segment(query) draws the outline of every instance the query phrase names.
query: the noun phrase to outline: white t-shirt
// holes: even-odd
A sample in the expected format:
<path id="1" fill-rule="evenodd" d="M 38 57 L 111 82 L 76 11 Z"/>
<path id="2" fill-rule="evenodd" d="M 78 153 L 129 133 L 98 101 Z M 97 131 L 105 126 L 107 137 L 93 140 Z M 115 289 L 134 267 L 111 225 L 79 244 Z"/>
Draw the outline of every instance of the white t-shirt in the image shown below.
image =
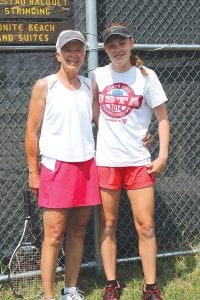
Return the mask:
<path id="1" fill-rule="evenodd" d="M 42 163 L 51 169 L 54 169 L 55 160 L 58 160 L 68 162 L 77 162 L 86 161 L 94 157 L 94 141 L 92 127 L 92 96 L 91 81 L 83 76 L 79 76 L 81 84 L 79 90 L 74 91 L 70 90 L 66 87 L 57 79 L 56 74 L 46 77 L 48 84 L 48 91 L 46 99 L 46 104 L 39 143 L 40 153 L 42 156 Z"/>
<path id="2" fill-rule="evenodd" d="M 152 109 L 167 101 L 167 97 L 157 76 L 153 70 L 146 68 L 148 76 L 142 75 L 141 70 L 134 66 L 126 72 L 122 73 L 115 72 L 112 68 L 112 63 L 106 66 L 97 68 L 93 73 L 93 79 L 97 82 L 99 90 L 99 98 L 100 110 L 99 127 L 97 139 L 96 160 L 98 166 L 109 166 L 113 167 L 132 166 L 141 166 L 151 163 L 151 157 L 148 149 L 144 147 L 143 140 L 148 130 L 152 115 Z"/>

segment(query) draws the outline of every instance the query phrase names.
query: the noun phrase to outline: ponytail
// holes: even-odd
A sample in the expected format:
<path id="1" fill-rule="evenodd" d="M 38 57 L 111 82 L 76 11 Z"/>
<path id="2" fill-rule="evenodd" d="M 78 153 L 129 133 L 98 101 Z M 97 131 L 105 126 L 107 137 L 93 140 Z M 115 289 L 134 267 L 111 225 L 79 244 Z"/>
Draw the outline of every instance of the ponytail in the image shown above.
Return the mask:
<path id="1" fill-rule="evenodd" d="M 144 76 L 148 76 L 148 73 L 145 68 L 144 68 L 142 59 L 137 55 L 134 55 L 132 52 L 130 57 L 131 65 L 134 66 L 135 66 L 139 68 L 141 72 Z"/>

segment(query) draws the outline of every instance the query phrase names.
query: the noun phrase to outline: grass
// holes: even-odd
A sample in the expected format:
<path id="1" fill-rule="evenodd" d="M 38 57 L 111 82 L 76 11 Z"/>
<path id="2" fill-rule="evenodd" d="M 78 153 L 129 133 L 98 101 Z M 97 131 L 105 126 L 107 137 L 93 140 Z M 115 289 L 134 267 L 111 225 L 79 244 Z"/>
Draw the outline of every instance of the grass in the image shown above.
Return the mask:
<path id="1" fill-rule="evenodd" d="M 164 300 L 200 300 L 200 286 L 199 282 L 200 276 L 200 253 L 199 254 L 184 256 L 167 258 L 158 258 L 158 283 L 163 292 Z M 143 277 L 141 268 L 138 262 L 132 263 L 118 264 L 118 277 L 121 283 L 122 289 L 122 295 L 120 300 L 141 300 L 141 289 L 143 282 Z M 87 269 L 81 270 L 80 279 L 80 289 L 84 290 L 85 294 L 85 300 L 102 300 L 102 293 L 105 282 L 104 274 L 95 274 L 95 270 Z M 8 283 L 0 283 L 0 299 L 5 300 L 15 300 L 10 289 Z M 60 278 L 56 281 L 55 294 L 59 296 L 60 290 L 63 286 L 63 275 L 60 275 Z"/>

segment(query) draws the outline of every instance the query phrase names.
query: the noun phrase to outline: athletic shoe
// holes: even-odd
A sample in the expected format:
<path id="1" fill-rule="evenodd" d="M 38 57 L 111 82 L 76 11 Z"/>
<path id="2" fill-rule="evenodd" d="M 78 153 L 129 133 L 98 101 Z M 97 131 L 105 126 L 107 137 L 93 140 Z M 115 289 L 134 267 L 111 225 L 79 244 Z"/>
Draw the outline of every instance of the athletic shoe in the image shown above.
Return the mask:
<path id="1" fill-rule="evenodd" d="M 143 298 L 141 299 L 146 300 L 163 300 L 162 295 L 161 297 L 161 292 L 156 285 L 155 288 L 152 290 L 145 290 L 145 288 L 143 288 Z"/>
<path id="2" fill-rule="evenodd" d="M 105 287 L 105 291 L 104 293 L 103 300 L 119 300 L 120 298 L 120 286 L 118 282 L 118 285 L 116 287 L 110 286 L 111 285 Z"/>
<path id="3" fill-rule="evenodd" d="M 81 291 L 77 288 L 78 289 L 74 290 L 68 292 L 64 294 L 64 289 L 61 290 L 60 300 L 84 300 L 84 296 L 82 291 Z"/>

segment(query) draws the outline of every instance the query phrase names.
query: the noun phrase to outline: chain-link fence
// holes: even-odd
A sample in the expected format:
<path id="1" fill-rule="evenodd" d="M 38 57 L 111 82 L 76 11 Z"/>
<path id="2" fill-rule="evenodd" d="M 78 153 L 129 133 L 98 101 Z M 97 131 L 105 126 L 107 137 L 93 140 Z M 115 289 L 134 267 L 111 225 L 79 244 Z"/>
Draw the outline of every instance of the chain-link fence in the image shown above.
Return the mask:
<path id="1" fill-rule="evenodd" d="M 158 178 L 156 186 L 156 209 L 155 220 L 157 232 L 159 253 L 172 253 L 188 250 L 200 244 L 200 129 L 199 114 L 200 108 L 199 75 L 200 71 L 199 32 L 199 4 L 197 0 L 185 1 L 119 1 L 97 1 L 97 24 L 99 43 L 101 43 L 101 33 L 105 25 L 113 21 L 118 21 L 126 23 L 134 34 L 137 41 L 136 50 L 143 60 L 145 65 L 155 70 L 161 80 L 169 99 L 167 104 L 171 126 L 171 139 L 168 166 L 165 172 Z M 1 201 L 0 232 L 1 241 L 0 246 L 0 259 L 5 268 L 10 255 L 17 244 L 23 225 L 23 209 L 22 190 L 27 188 L 27 172 L 24 148 L 24 129 L 27 113 L 27 108 L 32 86 L 37 79 L 56 71 L 58 66 L 54 54 L 54 49 L 44 50 L 35 47 L 34 51 L 27 46 L 21 49 L 16 46 L 12 48 L 0 47 L 1 66 L 0 71 L 0 122 L 1 126 L 0 139 L 0 197 Z M 137 238 L 132 221 L 131 213 L 125 192 L 122 193 L 118 231 L 118 259 L 124 259 L 137 257 Z M 70 1 L 72 27 L 86 33 L 86 16 L 85 1 Z M 92 218 L 88 228 L 84 258 L 84 262 L 90 262 L 95 260 L 96 252 L 94 237 L 94 223 Z M 37 207 L 36 198 L 32 197 L 32 223 L 40 244 L 42 239 L 42 225 L 40 212 Z M 150 128 L 153 136 L 152 147 L 152 156 L 156 155 L 158 148 L 158 143 L 155 120 Z M 108 61 L 106 56 L 99 46 L 99 64 L 103 65 Z M 157 48 L 165 47 L 165 50 L 152 51 L 150 46 L 153 44 Z M 176 50 L 171 51 L 169 45 L 178 45 Z M 186 50 L 186 46 L 194 45 L 194 50 Z M 63 257 L 60 257 L 60 265 L 63 261 Z M 185 46 L 182 50 L 180 46 Z"/>
<path id="2" fill-rule="evenodd" d="M 185 1 L 187 0 L 180 1 L 176 0 L 172 2 L 156 0 L 147 0 L 143 1 L 139 0 L 132 1 L 122 0 L 115 0 L 111 1 L 108 0 L 104 1 L 98 1 L 97 5 L 98 13 L 98 34 L 100 35 L 106 24 L 114 21 L 126 23 L 132 32 L 136 34 L 136 39 L 138 43 L 143 44 L 199 44 L 200 40 L 198 27 L 200 23 L 199 18 L 199 1 L 195 0 Z"/>

